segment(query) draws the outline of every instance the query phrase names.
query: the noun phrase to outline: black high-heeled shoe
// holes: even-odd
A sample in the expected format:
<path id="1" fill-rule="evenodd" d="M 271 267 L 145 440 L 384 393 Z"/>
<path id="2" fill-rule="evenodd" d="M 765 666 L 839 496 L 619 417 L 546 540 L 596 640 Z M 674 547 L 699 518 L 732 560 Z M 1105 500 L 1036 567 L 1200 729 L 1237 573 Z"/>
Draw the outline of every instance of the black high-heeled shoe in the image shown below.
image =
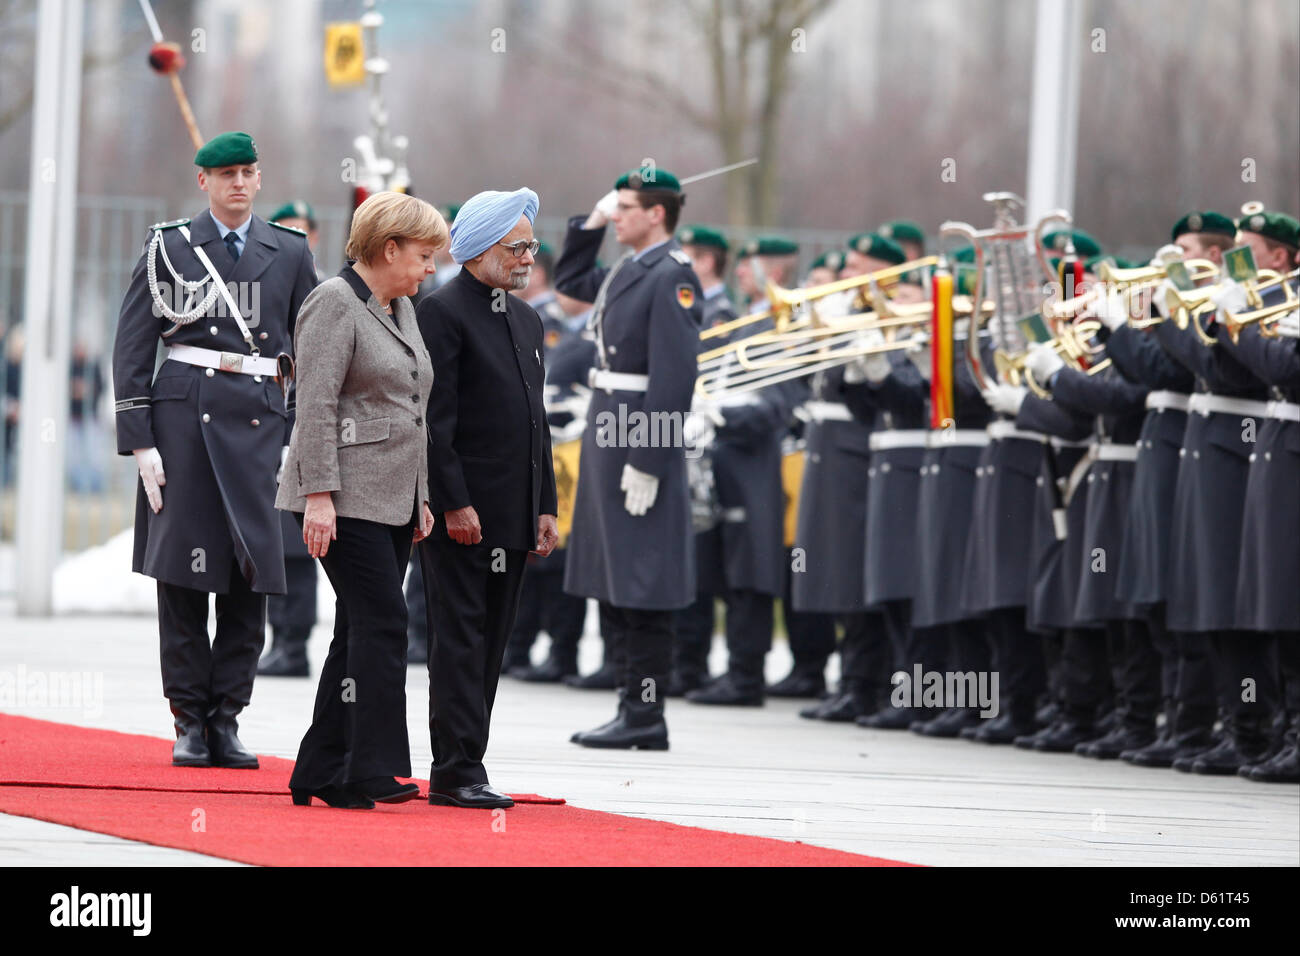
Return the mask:
<path id="1" fill-rule="evenodd" d="M 309 806 L 313 796 L 333 808 L 362 809 L 372 809 L 375 805 L 373 800 L 364 794 L 351 789 L 329 785 L 318 789 L 291 788 L 292 801 L 295 806 Z"/>
<path id="2" fill-rule="evenodd" d="M 419 797 L 419 787 L 414 784 L 400 785 L 394 777 L 377 777 L 355 782 L 350 786 L 354 791 L 367 797 L 377 803 L 384 803 L 393 804 L 407 801 Z"/>

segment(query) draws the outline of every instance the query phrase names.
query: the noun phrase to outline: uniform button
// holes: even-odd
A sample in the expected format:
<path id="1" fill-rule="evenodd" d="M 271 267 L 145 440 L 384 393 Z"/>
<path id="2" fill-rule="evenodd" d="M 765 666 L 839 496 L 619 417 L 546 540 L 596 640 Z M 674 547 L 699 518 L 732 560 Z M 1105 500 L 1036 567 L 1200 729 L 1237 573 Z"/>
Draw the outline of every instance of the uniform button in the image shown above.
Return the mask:
<path id="1" fill-rule="evenodd" d="M 417 404 L 419 400 L 419 396 L 418 394 L 414 394 L 413 396 L 412 394 L 412 401 L 417 402 Z"/>
<path id="2" fill-rule="evenodd" d="M 1109 472 L 1108 471 L 1102 473 L 1102 478 L 1105 482 L 1109 480 Z"/>
<path id="3" fill-rule="evenodd" d="M 1036 479 L 1036 486 L 1041 488 L 1044 484 L 1043 476 L 1038 476 Z"/>
<path id="4" fill-rule="evenodd" d="M 938 475 L 940 468 L 938 464 L 932 465 L 932 474 Z"/>
<path id="5" fill-rule="evenodd" d="M 259 383 L 263 382 L 262 381 L 262 376 L 260 375 L 254 375 L 253 378 L 254 382 Z"/>
<path id="6" fill-rule="evenodd" d="M 1181 458 L 1185 458 L 1186 454 L 1186 449 L 1182 447 L 1179 451 L 1179 457 Z"/>
<path id="7" fill-rule="evenodd" d="M 1257 453 L 1251 453 L 1248 458 L 1249 462 L 1254 463 L 1257 458 Z"/>
<path id="8" fill-rule="evenodd" d="M 210 334 L 214 335 L 218 335 L 218 327 L 214 325 L 210 327 Z"/>
<path id="9" fill-rule="evenodd" d="M 260 419 L 252 419 L 250 422 L 251 426 L 256 427 L 260 426 Z"/>
<path id="10" fill-rule="evenodd" d="M 206 376 L 210 378 L 214 377 L 215 373 L 215 369 L 208 368 L 205 372 Z"/>
<path id="11" fill-rule="evenodd" d="M 1151 440 L 1147 440 L 1146 443 L 1146 447 L 1149 449 L 1153 447 L 1153 444 Z"/>
<path id="12" fill-rule="evenodd" d="M 891 467 L 890 463 L 886 462 L 880 466 L 881 473 L 887 473 L 890 471 Z"/>
<path id="13" fill-rule="evenodd" d="M 975 473 L 976 477 L 983 477 L 983 466 L 976 466 Z"/>
<path id="14" fill-rule="evenodd" d="M 411 373 L 411 377 L 414 379 L 418 379 L 418 371 L 413 370 Z"/>
<path id="15" fill-rule="evenodd" d="M 1264 454 L 1264 458 L 1266 462 L 1271 462 L 1271 452 L 1267 451 Z"/>
<path id="16" fill-rule="evenodd" d="M 611 345 L 607 350 L 609 354 L 616 354 L 617 348 Z"/>
<path id="17" fill-rule="evenodd" d="M 415 423 L 418 427 L 422 425 L 422 418 L 418 417 L 415 419 Z"/>
<path id="18" fill-rule="evenodd" d="M 202 422 L 207 423 L 211 421 L 210 416 L 207 412 L 202 415 Z"/>
<path id="19" fill-rule="evenodd" d="M 1200 457 L 1199 450 L 1193 450 L 1193 459 L 1198 461 Z"/>
<path id="20" fill-rule="evenodd" d="M 264 331 L 259 334 L 259 339 L 265 341 L 268 337 L 268 333 Z"/>
<path id="21" fill-rule="evenodd" d="M 986 468 L 986 475 L 992 476 L 994 473 L 995 467 L 991 465 Z"/>
<path id="22" fill-rule="evenodd" d="M 1087 482 L 1090 484 L 1094 482 L 1096 478 L 1095 474 L 1090 473 L 1087 477 Z"/>
<path id="23" fill-rule="evenodd" d="M 869 467 L 868 474 L 869 478 L 875 477 L 876 473 L 876 469 L 873 467 Z"/>

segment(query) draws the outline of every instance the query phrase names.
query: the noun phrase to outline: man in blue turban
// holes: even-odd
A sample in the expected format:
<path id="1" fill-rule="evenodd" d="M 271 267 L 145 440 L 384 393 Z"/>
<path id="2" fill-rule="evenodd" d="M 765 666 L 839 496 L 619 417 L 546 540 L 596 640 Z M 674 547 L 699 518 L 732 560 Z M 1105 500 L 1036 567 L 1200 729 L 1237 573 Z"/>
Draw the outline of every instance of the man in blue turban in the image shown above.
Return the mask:
<path id="1" fill-rule="evenodd" d="M 479 193 L 461 207 L 452 226 L 451 255 L 463 268 L 454 278 L 419 302 L 417 320 L 435 372 L 426 416 L 413 409 L 410 427 L 429 428 L 430 508 L 442 517 L 432 534 L 419 544 L 429 626 L 430 727 L 433 762 L 430 774 L 429 803 L 470 808 L 507 808 L 512 798 L 491 788 L 483 760 L 488 740 L 490 718 L 508 637 L 513 629 L 528 552 L 548 556 L 557 543 L 557 503 L 549 431 L 543 400 L 545 378 L 543 325 L 535 310 L 511 291 L 526 288 L 538 245 L 531 231 L 539 200 L 531 189 Z"/>

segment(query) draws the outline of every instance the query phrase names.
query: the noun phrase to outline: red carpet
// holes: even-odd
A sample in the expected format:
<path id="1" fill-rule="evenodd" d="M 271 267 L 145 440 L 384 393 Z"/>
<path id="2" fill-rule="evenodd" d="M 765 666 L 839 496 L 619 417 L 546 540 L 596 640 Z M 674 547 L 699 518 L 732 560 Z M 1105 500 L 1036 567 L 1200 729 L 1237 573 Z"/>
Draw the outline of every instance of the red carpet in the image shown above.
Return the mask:
<path id="1" fill-rule="evenodd" d="M 571 807 L 558 800 L 528 795 L 514 797 L 519 805 L 501 814 L 431 806 L 421 800 L 364 811 L 293 807 L 287 793 L 292 761 L 262 756 L 260 771 L 171 767 L 171 741 L 0 714 L 0 811 L 139 841 L 253 864 L 285 866 L 562 865 L 603 866 L 643 865 L 662 866 L 868 866 L 908 864 L 779 840 L 733 834 Z"/>

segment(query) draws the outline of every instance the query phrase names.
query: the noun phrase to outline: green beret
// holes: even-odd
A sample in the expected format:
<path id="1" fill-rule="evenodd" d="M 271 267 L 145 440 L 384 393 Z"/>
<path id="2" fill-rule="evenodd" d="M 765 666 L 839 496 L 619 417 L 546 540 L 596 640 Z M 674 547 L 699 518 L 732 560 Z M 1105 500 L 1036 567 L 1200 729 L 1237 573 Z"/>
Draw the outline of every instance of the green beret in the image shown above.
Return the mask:
<path id="1" fill-rule="evenodd" d="M 849 249 L 863 255 L 896 265 L 907 261 L 906 253 L 893 241 L 877 233 L 863 233 L 850 238 L 848 245 Z"/>
<path id="2" fill-rule="evenodd" d="M 791 240 L 776 236 L 765 236 L 748 240 L 741 249 L 741 256 L 777 256 L 794 255 L 798 253 L 798 244 Z"/>
<path id="3" fill-rule="evenodd" d="M 1043 248 L 1063 253 L 1071 241 L 1073 243 L 1075 254 L 1082 258 L 1089 258 L 1101 254 L 1102 250 L 1100 244 L 1091 236 L 1080 230 L 1058 230 L 1046 234 L 1043 238 Z"/>
<path id="4" fill-rule="evenodd" d="M 646 189 L 666 190 L 680 194 L 681 188 L 678 179 L 672 174 L 665 170 L 647 166 L 643 166 L 639 169 L 632 170 L 619 177 L 614 186 L 615 190 L 626 188 L 635 190 Z"/>
<path id="5" fill-rule="evenodd" d="M 1194 211 L 1183 216 L 1174 226 L 1171 233 L 1171 241 L 1176 241 L 1179 236 L 1189 233 L 1202 233 L 1221 234 L 1230 237 L 1235 236 L 1236 228 L 1234 223 L 1229 217 L 1213 211 Z"/>
<path id="6" fill-rule="evenodd" d="M 451 203 L 437 208 L 447 224 L 451 225 L 456 217 L 460 209 L 462 204 L 458 203 Z"/>
<path id="7" fill-rule="evenodd" d="M 951 261 L 957 263 L 968 263 L 973 264 L 975 260 L 975 250 L 973 245 L 966 245 L 948 251 L 945 256 Z"/>
<path id="8" fill-rule="evenodd" d="M 977 277 L 977 271 L 971 263 L 959 262 L 954 271 L 954 293 L 962 295 L 974 295 Z"/>
<path id="9" fill-rule="evenodd" d="M 554 253 L 553 248 L 549 246 L 546 242 L 539 240 L 538 254 L 541 255 L 554 257 Z"/>
<path id="10" fill-rule="evenodd" d="M 703 225 L 689 225 L 682 228 L 678 233 L 677 238 L 682 245 L 694 245 L 714 247 L 724 251 L 728 251 L 728 242 L 721 232 Z"/>
<path id="11" fill-rule="evenodd" d="M 1242 208 L 1245 213 L 1237 222 L 1237 228 L 1242 231 L 1255 233 L 1293 247 L 1300 247 L 1300 221 L 1285 213 L 1262 210 L 1262 208 L 1246 213 L 1247 206 Z"/>
<path id="12" fill-rule="evenodd" d="M 826 268 L 837 273 L 842 269 L 844 265 L 845 255 L 843 251 L 838 249 L 832 249 L 823 253 L 812 261 L 810 269 Z"/>
<path id="13" fill-rule="evenodd" d="M 259 160 L 255 144 L 250 134 L 240 132 L 226 132 L 218 135 L 210 140 L 196 152 L 194 160 L 195 165 L 204 168 L 214 168 L 255 163 Z"/>
<path id="14" fill-rule="evenodd" d="M 898 242 L 902 241 L 915 243 L 925 246 L 925 234 L 917 223 L 907 220 L 893 220 L 882 225 L 877 231 L 880 236 Z"/>
<path id="15" fill-rule="evenodd" d="M 268 222 L 276 222 L 289 218 L 296 218 L 306 220 L 312 225 L 317 221 L 311 206 L 303 201 L 297 200 L 285 204 L 280 207 L 268 218 Z"/>

